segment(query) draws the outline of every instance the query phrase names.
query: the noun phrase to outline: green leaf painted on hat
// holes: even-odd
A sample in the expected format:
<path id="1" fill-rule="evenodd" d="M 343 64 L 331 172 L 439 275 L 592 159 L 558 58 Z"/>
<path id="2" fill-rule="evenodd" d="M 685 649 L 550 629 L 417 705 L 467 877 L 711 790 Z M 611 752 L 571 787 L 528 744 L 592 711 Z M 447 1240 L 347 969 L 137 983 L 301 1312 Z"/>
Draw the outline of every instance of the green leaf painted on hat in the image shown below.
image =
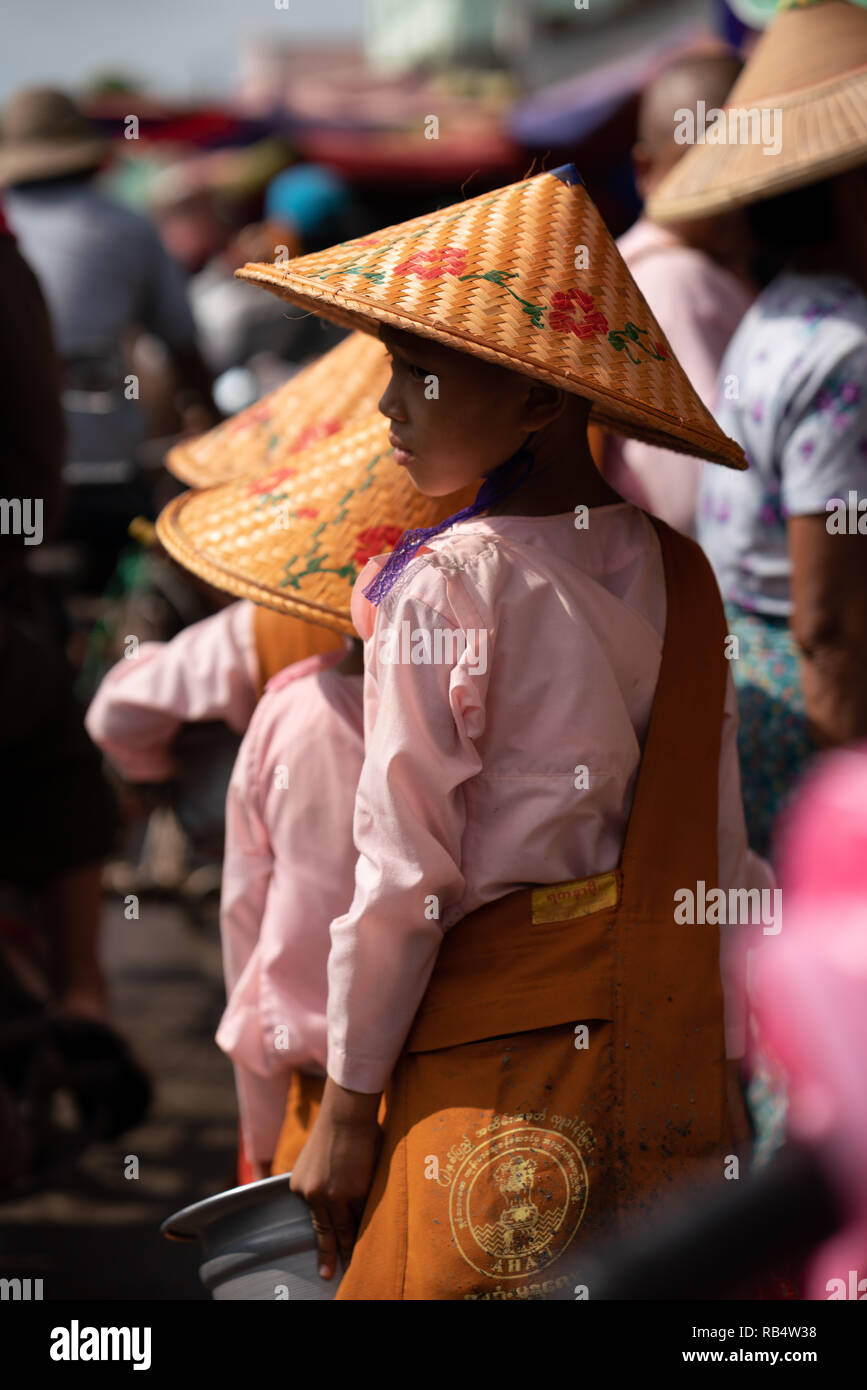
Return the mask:
<path id="1" fill-rule="evenodd" d="M 309 278 L 324 281 L 338 275 L 357 275 L 368 280 L 369 282 L 379 284 L 383 282 L 385 278 L 384 272 L 375 270 L 368 270 L 359 264 L 350 264 L 326 270 L 313 275 Z"/>
<path id="2" fill-rule="evenodd" d="M 517 278 L 518 273 L 495 270 L 483 272 L 473 272 L 459 276 L 459 280 L 463 281 L 475 279 L 483 279 L 495 284 L 504 289 L 522 306 L 522 312 L 528 314 L 534 326 L 538 328 L 544 327 L 543 317 L 545 310 L 545 306 L 533 304 L 518 295 L 505 283 L 506 279 Z"/>
<path id="3" fill-rule="evenodd" d="M 327 557 L 323 555 L 317 555 L 308 559 L 306 567 L 297 574 L 288 573 L 290 565 L 284 566 L 284 578 L 281 582 L 281 587 L 292 587 L 296 589 L 301 588 L 301 581 L 312 574 L 333 574 L 353 584 L 357 575 L 355 568 L 351 563 L 337 568 L 326 566 L 322 563 Z"/>
<path id="4" fill-rule="evenodd" d="M 381 457 L 381 453 L 377 453 L 368 463 L 365 467 L 365 472 L 366 476 L 363 482 L 359 486 L 357 490 L 360 493 L 369 489 L 372 485 L 374 481 L 374 471 L 378 462 Z"/>
<path id="5" fill-rule="evenodd" d="M 646 343 L 641 339 L 650 337 L 648 330 L 640 328 L 629 320 L 623 330 L 611 330 L 608 335 L 608 342 L 618 351 L 626 351 L 628 358 L 636 365 L 647 359 L 633 355 L 629 342 L 635 344 L 637 348 L 646 353 L 648 357 L 660 361 L 666 361 L 666 355 L 664 351 L 660 351 L 661 344 Z"/>

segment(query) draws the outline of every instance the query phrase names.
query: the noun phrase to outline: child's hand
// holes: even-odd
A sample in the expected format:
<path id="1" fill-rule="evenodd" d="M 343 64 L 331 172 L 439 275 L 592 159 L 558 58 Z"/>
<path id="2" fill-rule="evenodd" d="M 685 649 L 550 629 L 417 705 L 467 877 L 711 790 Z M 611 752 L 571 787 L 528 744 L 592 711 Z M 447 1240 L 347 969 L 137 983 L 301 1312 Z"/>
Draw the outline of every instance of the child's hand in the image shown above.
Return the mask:
<path id="1" fill-rule="evenodd" d="M 379 1096 L 350 1092 L 340 1087 L 329 1078 L 326 1084 L 322 1106 L 309 1138 L 294 1167 L 290 1187 L 307 1201 L 311 1208 L 319 1255 L 319 1274 L 326 1279 L 332 1278 L 337 1269 L 337 1251 L 346 1265 L 349 1261 L 378 1158 L 382 1135 L 377 1120 Z"/>

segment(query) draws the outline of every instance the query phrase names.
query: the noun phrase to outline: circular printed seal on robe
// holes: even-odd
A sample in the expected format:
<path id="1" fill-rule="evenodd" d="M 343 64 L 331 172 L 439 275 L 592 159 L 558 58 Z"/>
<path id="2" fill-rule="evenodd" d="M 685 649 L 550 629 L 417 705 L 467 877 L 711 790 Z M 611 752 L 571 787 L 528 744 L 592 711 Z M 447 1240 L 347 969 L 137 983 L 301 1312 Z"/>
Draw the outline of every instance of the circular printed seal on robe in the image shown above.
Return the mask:
<path id="1" fill-rule="evenodd" d="M 479 1273 L 495 1279 L 518 1279 L 548 1266 L 563 1254 L 572 1241 L 583 1219 L 588 1197 L 588 1175 L 581 1151 L 566 1134 L 540 1127 L 523 1125 L 491 1135 L 466 1155 L 451 1184 L 449 1211 L 452 1234 L 463 1258 Z"/>

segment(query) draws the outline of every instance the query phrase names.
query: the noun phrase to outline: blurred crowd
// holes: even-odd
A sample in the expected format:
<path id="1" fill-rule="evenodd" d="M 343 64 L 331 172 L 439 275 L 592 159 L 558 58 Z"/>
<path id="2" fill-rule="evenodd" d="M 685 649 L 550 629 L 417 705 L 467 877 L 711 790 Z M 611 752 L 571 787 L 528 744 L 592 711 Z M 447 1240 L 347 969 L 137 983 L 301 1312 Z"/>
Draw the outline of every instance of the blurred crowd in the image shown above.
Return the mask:
<path id="1" fill-rule="evenodd" d="M 154 541 L 154 518 L 180 487 L 163 466 L 167 449 L 207 431 L 279 386 L 341 341 L 346 332 L 234 278 L 246 263 L 288 260 L 406 219 L 424 205 L 425 193 L 360 189 L 346 173 L 273 144 L 241 196 L 230 200 L 204 174 L 196 151 L 159 171 L 143 208 L 122 200 L 111 177 L 119 145 L 72 95 L 46 87 L 17 91 L 0 112 L 0 488 L 3 499 L 38 499 L 31 534 L 7 524 L 0 539 L 0 736 L 5 787 L 0 845 L 0 922 L 9 951 L 0 957 L 8 1017 L 32 1021 L 47 1016 L 113 1064 L 120 1079 L 101 1133 L 121 1132 L 144 1112 L 150 1084 L 110 1018 L 99 954 L 100 895 L 169 890 L 199 901 L 219 892 L 225 791 L 243 728 L 215 719 L 199 730 L 165 724 L 183 770 L 161 782 L 136 783 L 103 760 L 84 728 L 84 711 L 130 637 L 167 643 L 228 601 L 170 564 Z M 673 140 L 675 110 L 722 107 L 743 69 L 743 52 L 717 41 L 665 61 L 605 130 L 635 174 L 631 188 L 588 178 L 591 195 L 610 216 L 622 255 L 701 399 L 750 458 L 748 478 L 595 428 L 591 440 L 597 465 L 617 492 L 699 541 L 712 561 L 741 654 L 733 672 L 739 689 L 741 766 L 750 845 L 772 858 L 778 822 L 815 751 L 867 736 L 867 570 L 859 537 L 830 537 L 824 521 L 829 498 L 867 495 L 867 267 L 864 247 L 865 165 L 825 175 L 731 211 L 723 207 L 668 223 L 654 215 L 654 197 L 687 150 Z M 770 1143 L 779 1141 L 785 1099 L 769 1072 L 756 1071 L 754 1100 Z M 0 1167 L 0 1180 L 20 1177 L 25 1158 L 12 1147 Z M 494 170 L 473 192 L 509 181 Z M 529 169 L 538 151 L 520 151 Z"/>
<path id="2" fill-rule="evenodd" d="M 345 335 L 266 296 L 252 295 L 232 275 L 245 262 L 295 256 L 356 234 L 359 224 L 351 190 L 335 172 L 309 162 L 278 169 L 263 187 L 256 222 L 246 221 L 194 174 L 194 155 L 163 172 L 145 213 L 107 194 L 113 147 L 70 95 L 50 88 L 30 88 L 14 94 L 3 108 L 0 147 L 0 277 L 2 281 L 2 494 L 11 507 L 0 540 L 0 629 L 4 776 L 0 913 L 8 940 L 23 939 L 54 1015 L 67 1028 L 88 1025 L 87 1046 L 112 1056 L 140 1084 L 130 1092 L 143 1104 L 147 1086 L 109 1023 L 98 944 L 102 884 L 177 890 L 188 881 L 199 899 L 218 888 L 224 788 L 238 742 L 220 725 L 191 736 L 187 756 L 189 794 L 174 817 L 170 793 L 139 795 L 104 768 L 83 727 L 84 708 L 106 670 L 123 653 L 126 634 L 165 641 L 224 602 L 171 567 L 153 548 L 153 520 L 178 485 L 161 467 L 167 447 L 200 433 L 280 383 Z M 7 984 L 13 1021 L 22 1006 L 20 983 L 14 970 Z M 118 1106 L 125 1126 L 137 1110 L 128 1095 Z M 213 759 L 225 761 L 223 783 L 213 788 Z M 113 876 L 104 866 L 117 849 L 121 858 Z M 192 827 L 199 853 L 181 827 Z"/>

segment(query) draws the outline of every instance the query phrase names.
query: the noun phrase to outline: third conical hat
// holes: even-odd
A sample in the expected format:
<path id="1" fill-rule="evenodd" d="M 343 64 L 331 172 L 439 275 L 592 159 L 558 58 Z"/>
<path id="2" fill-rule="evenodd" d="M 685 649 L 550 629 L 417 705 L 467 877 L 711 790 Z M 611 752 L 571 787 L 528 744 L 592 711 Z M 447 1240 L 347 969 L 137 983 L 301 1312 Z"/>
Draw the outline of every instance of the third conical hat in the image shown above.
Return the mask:
<path id="1" fill-rule="evenodd" d="M 467 490 L 449 497 L 430 498 L 419 492 L 398 463 L 388 440 L 388 421 L 377 411 L 347 425 L 339 435 L 311 444 L 289 465 L 184 494 L 170 501 L 157 519 L 157 533 L 166 550 L 176 561 L 217 588 L 300 619 L 355 635 L 349 608 L 354 582 L 369 558 L 392 550 L 405 530 L 434 525 L 473 500 Z"/>
<path id="2" fill-rule="evenodd" d="M 301 369 L 289 381 L 249 407 L 204 434 L 175 446 L 166 457 L 166 468 L 191 487 L 210 486 L 255 472 L 286 465 L 315 441 L 336 435 L 346 425 L 374 411 L 389 379 L 388 359 L 382 345 L 368 334 L 354 333 L 308 366 Z"/>
<path id="3" fill-rule="evenodd" d="M 825 179 L 862 164 L 867 160 L 867 9 L 844 0 L 821 0 L 803 4 L 785 0 L 755 49 L 729 97 L 720 127 L 726 141 L 695 143 L 648 198 L 647 212 L 657 222 L 677 222 L 747 205 Z"/>
<path id="4" fill-rule="evenodd" d="M 326 318 L 376 335 L 384 324 L 423 336 L 583 396 L 594 402 L 594 416 L 613 430 L 740 469 L 747 466 L 740 447 L 722 433 L 689 382 L 573 166 L 567 165 L 360 239 L 278 265 L 252 264 L 237 273 Z"/>

